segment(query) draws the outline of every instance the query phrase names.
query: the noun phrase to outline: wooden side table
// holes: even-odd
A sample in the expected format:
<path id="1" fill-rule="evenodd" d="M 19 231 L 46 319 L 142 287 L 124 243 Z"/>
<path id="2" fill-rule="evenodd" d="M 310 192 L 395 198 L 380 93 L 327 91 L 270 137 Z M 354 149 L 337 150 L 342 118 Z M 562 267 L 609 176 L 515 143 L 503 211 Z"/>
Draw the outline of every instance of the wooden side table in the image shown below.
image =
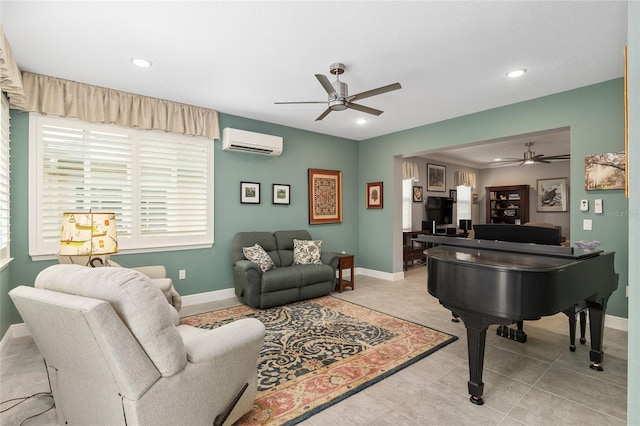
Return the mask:
<path id="1" fill-rule="evenodd" d="M 338 279 L 337 286 L 340 293 L 347 287 L 351 287 L 352 290 L 354 290 L 354 255 L 350 254 L 339 254 L 338 273 L 339 274 Z M 343 279 L 343 269 L 350 269 L 350 280 Z"/>

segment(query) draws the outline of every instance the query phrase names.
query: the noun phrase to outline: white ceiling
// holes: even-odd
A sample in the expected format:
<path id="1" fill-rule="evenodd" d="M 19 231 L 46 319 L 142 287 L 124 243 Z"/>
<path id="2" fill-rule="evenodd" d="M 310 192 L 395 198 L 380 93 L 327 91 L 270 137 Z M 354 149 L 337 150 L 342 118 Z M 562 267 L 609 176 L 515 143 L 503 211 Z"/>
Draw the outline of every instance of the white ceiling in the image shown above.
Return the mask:
<path id="1" fill-rule="evenodd" d="M 46 2 L 0 1 L 0 20 L 20 68 L 28 71 L 215 109 L 221 112 L 355 140 L 361 140 L 617 78 L 623 75 L 622 50 L 626 42 L 627 2 L 612 1 L 465 1 L 338 1 L 268 1 Z M 347 67 L 340 80 L 348 83 L 350 95 L 400 81 L 403 89 L 358 101 L 363 105 L 386 111 L 378 117 L 351 110 L 333 112 L 320 122 L 314 120 L 327 106 L 320 104 L 296 105 L 274 105 L 275 101 L 325 101 L 326 93 L 313 74 L 329 75 L 329 64 L 342 61 Z M 135 55 L 152 60 L 153 67 L 141 70 L 130 62 Z M 505 72 L 523 67 L 529 69 L 524 78 L 506 79 Z M 539 154 L 554 155 L 552 151 L 541 138 L 532 149 Z M 514 157 L 523 156 L 525 140 L 516 137 Z M 470 154 L 478 160 L 481 153 L 494 157 L 486 148 Z M 369 120 L 365 127 L 354 124 L 360 116 Z"/>

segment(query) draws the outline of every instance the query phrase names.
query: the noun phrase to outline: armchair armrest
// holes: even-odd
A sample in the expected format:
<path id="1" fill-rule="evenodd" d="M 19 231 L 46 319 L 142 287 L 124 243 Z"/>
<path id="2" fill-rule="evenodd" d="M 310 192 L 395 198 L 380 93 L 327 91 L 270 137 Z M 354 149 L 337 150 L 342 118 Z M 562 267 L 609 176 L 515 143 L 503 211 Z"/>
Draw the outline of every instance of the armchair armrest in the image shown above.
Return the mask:
<path id="1" fill-rule="evenodd" d="M 263 323 L 256 319 L 252 318 L 246 318 L 233 322 L 212 330 L 206 330 L 201 333 L 185 332 L 184 343 L 187 354 L 188 361 L 194 363 L 207 362 L 231 354 L 235 357 L 241 358 L 246 354 L 250 354 L 261 349 L 266 331 Z"/>
<path id="2" fill-rule="evenodd" d="M 140 272 L 152 279 L 166 278 L 166 270 L 164 266 L 160 265 L 154 266 L 146 266 L 131 268 L 132 269 Z"/>

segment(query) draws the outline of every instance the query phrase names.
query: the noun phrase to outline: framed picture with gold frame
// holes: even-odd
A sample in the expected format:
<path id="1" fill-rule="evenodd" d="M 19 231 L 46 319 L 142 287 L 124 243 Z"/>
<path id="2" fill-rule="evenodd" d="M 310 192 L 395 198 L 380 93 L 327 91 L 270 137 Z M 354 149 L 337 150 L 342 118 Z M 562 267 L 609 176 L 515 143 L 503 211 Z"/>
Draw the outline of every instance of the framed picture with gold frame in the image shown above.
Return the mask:
<path id="1" fill-rule="evenodd" d="M 308 169 L 309 199 L 309 224 L 342 223 L 342 200 L 341 171 L 316 169 Z"/>
<path id="2" fill-rule="evenodd" d="M 367 209 L 383 209 L 383 183 L 381 182 L 366 183 L 366 194 L 367 200 L 366 205 Z"/>

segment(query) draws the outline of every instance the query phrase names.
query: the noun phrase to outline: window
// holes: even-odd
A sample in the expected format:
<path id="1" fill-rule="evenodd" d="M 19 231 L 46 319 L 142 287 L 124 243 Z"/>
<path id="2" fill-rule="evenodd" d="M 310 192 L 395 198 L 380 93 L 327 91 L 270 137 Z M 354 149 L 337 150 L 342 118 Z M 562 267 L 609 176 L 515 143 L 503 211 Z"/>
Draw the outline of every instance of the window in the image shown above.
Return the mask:
<path id="1" fill-rule="evenodd" d="M 404 179 L 402 182 L 402 223 L 403 231 L 412 231 L 412 193 L 413 179 Z"/>
<path id="2" fill-rule="evenodd" d="M 59 231 L 63 211 L 107 211 L 116 213 L 119 249 L 124 251 L 137 252 L 209 247 L 213 244 L 213 143 L 209 139 L 162 132 L 133 129 L 40 115 L 32 113 L 30 117 L 30 181 L 37 183 L 30 186 L 30 254 L 36 259 L 40 256 L 46 258 L 58 251 Z"/>
<path id="3" fill-rule="evenodd" d="M 0 94 L 1 101 L 0 114 L 0 269 L 10 262 L 10 128 L 9 105 L 7 100 L 4 94 Z"/>
<path id="4" fill-rule="evenodd" d="M 472 196 L 471 192 L 472 188 L 471 186 L 461 186 L 456 186 L 456 210 L 458 222 L 461 220 L 472 220 L 471 214 Z"/>

